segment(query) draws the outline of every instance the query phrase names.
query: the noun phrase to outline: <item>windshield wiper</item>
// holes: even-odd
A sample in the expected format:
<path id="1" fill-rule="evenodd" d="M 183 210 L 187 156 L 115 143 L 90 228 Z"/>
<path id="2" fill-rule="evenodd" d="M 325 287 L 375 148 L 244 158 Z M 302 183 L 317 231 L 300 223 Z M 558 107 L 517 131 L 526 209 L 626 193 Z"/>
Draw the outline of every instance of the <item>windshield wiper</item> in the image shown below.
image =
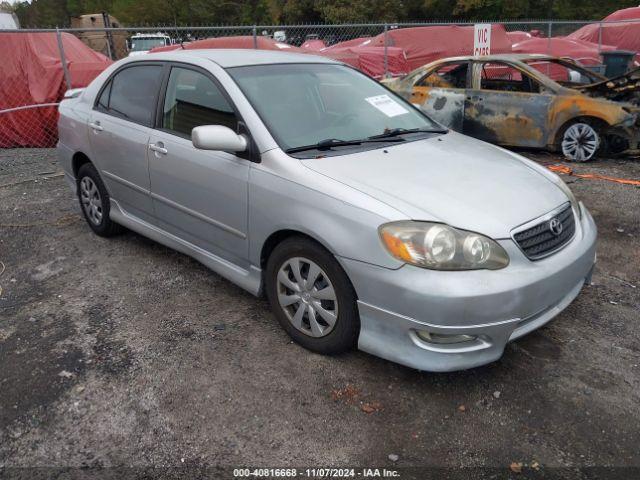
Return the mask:
<path id="1" fill-rule="evenodd" d="M 304 146 L 288 148 L 284 153 L 293 153 L 311 150 L 326 150 L 334 147 L 345 146 L 360 145 L 364 143 L 378 143 L 401 142 L 405 140 L 401 138 L 377 137 L 374 136 L 362 139 L 347 140 L 331 139 L 326 139 L 314 144 Z"/>
<path id="2" fill-rule="evenodd" d="M 320 141 L 315 144 L 305 145 L 306 146 L 293 147 L 284 151 L 287 153 L 293 153 L 305 151 L 310 150 L 324 150 L 329 149 L 333 147 L 340 146 L 344 146 L 359 145 L 363 142 L 360 140 L 343 140 L 332 138 L 326 139 Z"/>
<path id="3" fill-rule="evenodd" d="M 391 138 L 396 137 L 400 135 L 412 133 L 445 133 L 448 131 L 444 129 L 435 129 L 415 128 L 411 129 L 401 128 L 394 128 L 388 130 L 381 134 L 375 135 L 368 137 L 368 140 L 382 139 L 387 138 Z"/>

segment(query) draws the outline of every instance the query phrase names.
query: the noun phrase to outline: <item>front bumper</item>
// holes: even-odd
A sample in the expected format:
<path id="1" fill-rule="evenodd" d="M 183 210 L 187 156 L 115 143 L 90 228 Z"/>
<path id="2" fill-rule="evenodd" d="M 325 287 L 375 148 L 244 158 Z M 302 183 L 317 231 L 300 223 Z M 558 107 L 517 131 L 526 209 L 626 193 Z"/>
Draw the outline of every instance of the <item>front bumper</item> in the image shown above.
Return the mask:
<path id="1" fill-rule="evenodd" d="M 387 269 L 344 258 L 341 261 L 357 292 L 361 326 L 358 346 L 362 350 L 383 358 L 420 370 L 433 371 L 450 371 L 471 368 L 494 361 L 501 357 L 507 343 L 545 324 L 567 307 L 578 294 L 591 273 L 595 260 L 597 228 L 589 212 L 581 205 L 583 213 L 574 237 L 564 248 L 549 257 L 533 262 L 527 259 L 512 240 L 501 240 L 501 244 L 507 251 L 511 261 L 509 267 L 494 271 L 483 270 L 459 272 L 434 271 L 406 265 L 396 270 Z M 424 341 L 415 333 L 420 330 L 446 335 L 463 334 L 476 336 L 475 340 L 462 343 L 436 344 Z"/>

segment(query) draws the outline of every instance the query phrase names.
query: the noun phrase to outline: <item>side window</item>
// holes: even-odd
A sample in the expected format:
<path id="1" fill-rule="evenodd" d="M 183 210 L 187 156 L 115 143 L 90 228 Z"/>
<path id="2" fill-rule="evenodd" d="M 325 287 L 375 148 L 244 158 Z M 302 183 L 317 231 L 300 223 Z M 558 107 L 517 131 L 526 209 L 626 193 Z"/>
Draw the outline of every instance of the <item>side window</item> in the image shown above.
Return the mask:
<path id="1" fill-rule="evenodd" d="M 561 63 L 558 61 L 532 61 L 527 64 L 541 72 L 553 80 L 565 86 L 570 86 L 583 85 L 602 81 L 602 79 L 579 67 L 571 68 L 571 64 L 567 63 Z"/>
<path id="2" fill-rule="evenodd" d="M 486 62 L 481 64 L 481 89 L 486 90 L 505 91 L 509 91 L 531 93 L 540 93 L 540 87 L 538 82 L 511 65 L 504 63 Z"/>
<path id="3" fill-rule="evenodd" d="M 226 126 L 237 132 L 238 128 L 238 122 L 233 109 L 218 86 L 210 79 L 203 74 L 193 70 L 177 67 L 173 67 L 171 71 L 164 101 L 162 124 L 163 129 L 190 137 L 191 131 L 194 127 L 205 125 L 221 125 Z"/>
<path id="4" fill-rule="evenodd" d="M 157 65 L 141 65 L 126 68 L 115 75 L 111 80 L 108 86 L 104 89 L 98 102 L 98 106 L 109 113 L 122 117 L 128 120 L 148 126 L 152 126 L 156 108 L 155 97 L 160 87 L 162 67 Z"/>
<path id="5" fill-rule="evenodd" d="M 468 62 L 459 62 L 455 63 L 450 63 L 439 67 L 423 78 L 416 83 L 416 86 L 434 87 L 441 88 L 466 88 L 466 84 L 468 67 Z"/>
<path id="6" fill-rule="evenodd" d="M 110 93 L 111 91 L 112 82 L 110 80 L 107 85 L 103 90 L 99 99 L 97 105 L 101 110 L 108 110 Z"/>

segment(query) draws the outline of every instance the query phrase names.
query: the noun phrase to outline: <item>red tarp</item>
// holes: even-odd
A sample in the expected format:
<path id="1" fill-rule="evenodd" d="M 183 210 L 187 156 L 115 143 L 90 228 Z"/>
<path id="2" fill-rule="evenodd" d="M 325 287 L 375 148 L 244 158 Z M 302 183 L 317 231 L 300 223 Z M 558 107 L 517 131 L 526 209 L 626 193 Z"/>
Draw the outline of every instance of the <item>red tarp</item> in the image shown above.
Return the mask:
<path id="1" fill-rule="evenodd" d="M 252 49 L 257 48 L 263 50 L 274 50 L 290 52 L 309 53 L 297 47 L 291 46 L 285 43 L 278 42 L 268 37 L 259 36 L 255 38 L 252 36 L 233 36 L 227 37 L 209 38 L 186 43 L 153 48 L 149 53 L 154 53 L 179 49 L 183 48 L 187 50 L 196 49 Z"/>
<path id="2" fill-rule="evenodd" d="M 576 40 L 564 37 L 552 37 L 551 39 L 547 38 L 532 38 L 515 44 L 511 47 L 514 53 L 532 53 L 545 54 L 560 57 L 567 57 L 578 61 L 584 65 L 599 65 L 602 63 L 601 58 L 597 44 L 593 44 L 589 42 Z M 614 47 L 606 45 L 602 45 L 601 50 L 605 51 L 614 49 Z"/>
<path id="3" fill-rule="evenodd" d="M 513 44 L 527 40 L 528 40 L 534 37 L 531 33 L 523 31 L 510 31 L 512 32 L 507 32 L 507 36 L 512 43 Z"/>
<path id="4" fill-rule="evenodd" d="M 16 107 L 59 102 L 66 91 L 66 85 L 55 33 L 0 33 L 3 54 L 0 64 L 0 111 Z M 57 108 L 36 108 L 0 114 L 0 148 L 27 147 L 53 147 L 57 139 Z M 112 62 L 105 56 L 92 50 L 72 34 L 62 33 L 62 41 L 73 88 L 85 87 Z"/>
<path id="5" fill-rule="evenodd" d="M 411 70 L 442 58 L 465 55 L 472 55 L 474 46 L 474 26 L 452 26 L 438 26 L 392 29 L 387 32 L 388 45 L 403 49 L 406 55 L 409 66 Z M 507 36 L 504 26 L 500 24 L 493 24 L 491 38 L 491 54 L 511 53 L 511 42 Z M 371 46 L 384 46 L 385 34 L 380 34 L 372 39 Z"/>
<path id="6" fill-rule="evenodd" d="M 311 39 L 313 40 L 308 40 L 304 42 L 301 46 L 302 49 L 306 49 L 316 51 L 317 51 L 327 47 L 324 41 L 319 39 Z"/>
<path id="7" fill-rule="evenodd" d="M 347 47 L 366 46 L 370 46 L 373 39 L 372 37 L 360 37 L 338 43 L 333 45 L 326 48 L 326 50 L 338 49 Z"/>
<path id="8" fill-rule="evenodd" d="M 346 63 L 356 68 L 374 78 L 380 78 L 384 76 L 385 72 L 385 47 L 365 46 L 341 47 L 339 44 L 314 53 Z M 405 75 L 411 71 L 403 49 L 395 47 L 387 47 L 387 73 L 393 76 L 400 76 Z"/>
<path id="9" fill-rule="evenodd" d="M 568 36 L 568 38 L 579 40 L 587 41 L 598 44 L 600 37 L 602 44 L 609 45 L 621 50 L 629 50 L 637 53 L 640 52 L 640 7 L 635 7 L 617 11 L 605 18 L 604 21 L 637 20 L 637 21 L 618 23 L 603 23 L 600 36 L 600 24 L 590 24 L 583 27 Z"/>
<path id="10" fill-rule="evenodd" d="M 640 19 L 640 7 L 632 7 L 630 8 L 622 9 L 612 13 L 603 19 L 605 21 L 613 21 L 635 19 Z"/>
<path id="11" fill-rule="evenodd" d="M 319 55 L 349 64 L 373 77 L 381 77 L 384 73 L 384 48 L 374 47 L 344 47 L 344 43 L 358 44 L 363 42 L 357 41 L 344 42 L 321 50 L 302 49 L 279 42 L 267 37 L 257 37 L 256 41 L 258 49 L 272 50 Z M 233 37 L 225 37 L 204 39 L 181 45 L 173 45 L 154 48 L 151 53 L 174 50 L 181 48 L 188 49 L 227 48 L 255 49 L 254 36 L 235 36 Z M 402 49 L 388 47 L 388 72 L 394 75 L 403 75 L 410 72 Z"/>

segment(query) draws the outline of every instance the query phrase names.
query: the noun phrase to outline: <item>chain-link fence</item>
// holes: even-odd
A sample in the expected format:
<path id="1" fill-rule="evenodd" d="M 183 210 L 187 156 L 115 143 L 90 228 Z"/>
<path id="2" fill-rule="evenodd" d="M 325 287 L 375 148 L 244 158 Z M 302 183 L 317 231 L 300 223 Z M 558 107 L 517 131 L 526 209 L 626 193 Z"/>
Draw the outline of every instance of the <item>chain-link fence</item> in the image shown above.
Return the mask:
<path id="1" fill-rule="evenodd" d="M 472 55 L 474 23 L 431 23 L 389 24 L 302 25 L 263 25 L 192 27 L 161 26 L 151 27 L 116 27 L 6 30 L 0 31 L 0 43 L 7 54 L 0 67 L 0 148 L 31 147 L 52 147 L 56 141 L 57 105 L 68 88 L 84 87 L 113 61 L 132 55 L 142 55 L 149 51 L 197 48 L 254 48 L 301 52 L 321 55 L 349 63 L 375 78 L 404 75 L 417 66 L 447 56 Z M 625 38 L 625 31 L 630 30 L 629 37 L 640 38 L 640 20 L 597 22 L 527 21 L 492 23 L 491 53 L 539 53 L 572 57 L 595 69 L 602 63 L 600 53 L 611 48 L 607 43 L 611 38 Z"/>

